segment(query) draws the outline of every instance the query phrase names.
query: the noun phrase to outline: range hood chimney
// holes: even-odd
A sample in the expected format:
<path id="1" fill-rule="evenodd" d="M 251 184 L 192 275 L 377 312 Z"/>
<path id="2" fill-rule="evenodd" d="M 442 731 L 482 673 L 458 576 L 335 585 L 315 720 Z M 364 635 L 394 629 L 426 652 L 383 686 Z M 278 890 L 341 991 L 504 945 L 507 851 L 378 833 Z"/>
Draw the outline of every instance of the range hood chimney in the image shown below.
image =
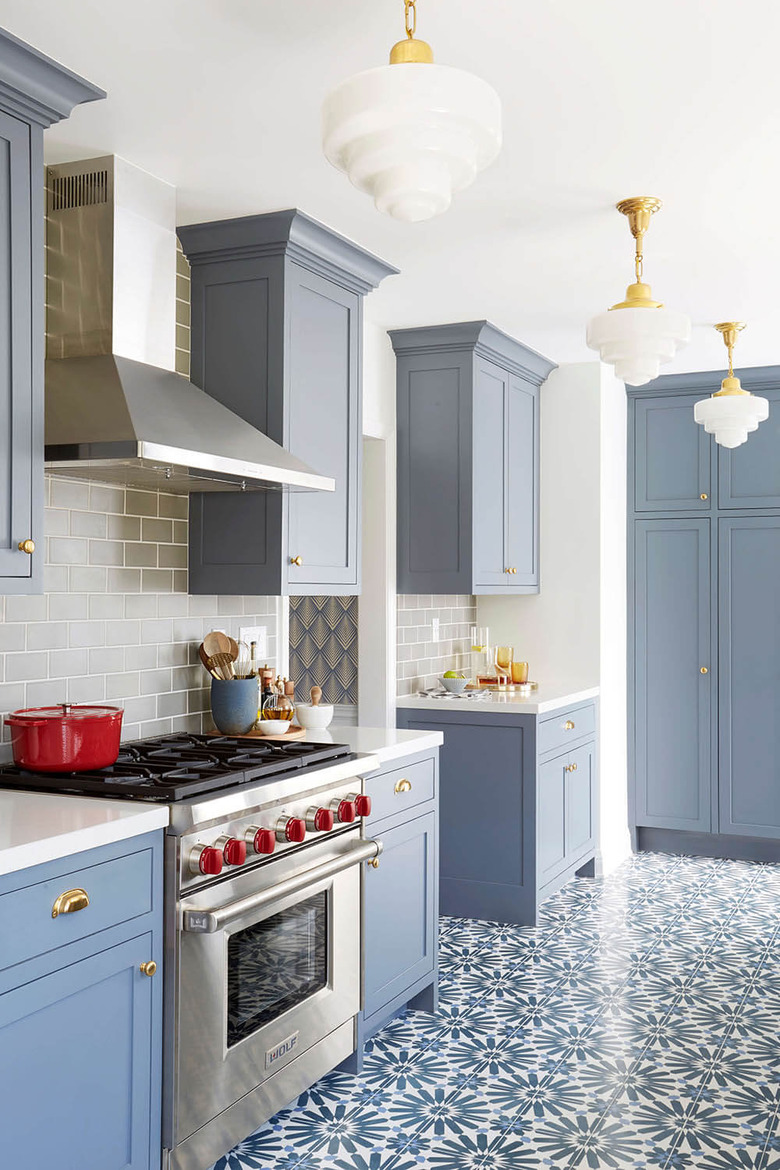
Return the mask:
<path id="1" fill-rule="evenodd" d="M 261 432 L 174 371 L 176 271 L 175 189 L 114 155 L 47 168 L 47 324 L 45 440 L 46 469 L 51 474 L 172 492 L 289 489 L 335 491 L 335 480 L 317 473 Z"/>

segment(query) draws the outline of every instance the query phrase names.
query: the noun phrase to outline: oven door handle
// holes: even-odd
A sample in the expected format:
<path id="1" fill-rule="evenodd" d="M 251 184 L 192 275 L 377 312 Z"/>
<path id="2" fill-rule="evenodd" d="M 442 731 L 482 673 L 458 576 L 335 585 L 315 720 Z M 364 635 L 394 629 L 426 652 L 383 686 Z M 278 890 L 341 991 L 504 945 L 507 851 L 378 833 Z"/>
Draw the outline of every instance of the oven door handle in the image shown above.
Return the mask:
<path id="1" fill-rule="evenodd" d="M 185 910 L 183 914 L 183 929 L 188 932 L 203 933 L 215 933 L 244 915 L 333 876 L 352 866 L 378 857 L 382 851 L 382 842 L 377 840 L 365 840 L 336 858 L 317 867 L 286 879 L 271 887 L 211 911 L 197 910 Z"/>

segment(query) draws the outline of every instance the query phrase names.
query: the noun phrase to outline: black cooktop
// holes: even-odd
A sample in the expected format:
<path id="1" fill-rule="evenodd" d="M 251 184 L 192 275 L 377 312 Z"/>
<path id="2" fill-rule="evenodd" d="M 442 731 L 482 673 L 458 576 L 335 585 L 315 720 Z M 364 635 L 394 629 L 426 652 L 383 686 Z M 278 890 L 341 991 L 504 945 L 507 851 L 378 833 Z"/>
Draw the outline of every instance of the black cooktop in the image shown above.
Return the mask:
<path id="1" fill-rule="evenodd" d="M 298 741 L 287 743 L 182 733 L 124 743 L 115 764 L 102 770 L 74 773 L 41 773 L 27 771 L 14 765 L 0 766 L 0 788 L 125 798 L 166 803 L 189 799 L 198 794 L 250 782 L 258 782 L 270 777 L 350 756 L 349 746 Z"/>

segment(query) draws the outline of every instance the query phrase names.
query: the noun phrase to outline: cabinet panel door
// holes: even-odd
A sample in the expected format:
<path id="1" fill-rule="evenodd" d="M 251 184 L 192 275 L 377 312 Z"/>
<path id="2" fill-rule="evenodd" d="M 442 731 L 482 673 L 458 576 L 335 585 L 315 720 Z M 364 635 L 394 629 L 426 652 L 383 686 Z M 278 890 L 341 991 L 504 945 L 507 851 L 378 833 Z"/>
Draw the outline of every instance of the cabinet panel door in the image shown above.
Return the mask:
<path id="1" fill-rule="evenodd" d="M 379 829 L 377 834 L 384 844 L 377 870 L 367 865 L 364 870 L 365 996 L 364 1014 L 368 1017 L 434 969 L 436 941 L 437 909 L 435 905 L 435 812 L 429 813 L 384 832 Z"/>
<path id="2" fill-rule="evenodd" d="M 42 451 L 38 451 L 33 429 L 33 393 L 42 394 L 42 387 L 33 385 L 32 347 L 31 170 L 31 128 L 26 124 L 0 112 L 0 578 L 23 579 L 32 576 L 32 557 L 18 549 L 19 542 L 35 535 L 33 531 L 33 477 L 38 474 L 42 493 Z"/>
<path id="3" fill-rule="evenodd" d="M 359 527 L 362 412 L 360 377 L 361 297 L 307 271 L 291 266 L 289 297 L 290 328 L 288 382 L 288 423 L 285 447 L 318 472 L 335 478 L 336 492 L 290 492 L 288 508 L 289 524 L 286 564 L 287 579 L 292 593 L 312 593 L 312 586 L 343 586 L 340 592 L 359 592 Z M 297 555 L 302 557 L 301 567 L 290 563 Z"/>
<path id="4" fill-rule="evenodd" d="M 511 376 L 507 392 L 506 443 L 507 488 L 506 495 L 506 564 L 516 570 L 509 579 L 510 587 L 536 587 L 539 582 L 538 547 L 539 421 L 539 389 L 515 376 Z"/>
<path id="5" fill-rule="evenodd" d="M 478 361 L 475 365 L 474 404 L 474 462 L 473 569 L 474 587 L 478 591 L 480 586 L 509 586 L 506 555 L 507 482 L 506 463 L 507 446 L 505 431 L 509 374 L 487 361 Z"/>
<path id="6" fill-rule="evenodd" d="M 567 756 L 561 756 L 542 764 L 538 767 L 537 810 L 537 868 L 539 885 L 543 885 L 564 867 L 566 855 L 566 796 L 565 789 Z"/>
<path id="7" fill-rule="evenodd" d="M 143 935 L 0 996 L 0 1127 L 4 1164 L 44 1170 L 149 1170 L 153 1102 L 149 1098 L 154 1055 L 152 1049 L 152 1014 L 156 980 L 142 975 L 138 965 L 152 956 L 152 934 Z"/>
<path id="8" fill-rule="evenodd" d="M 708 831 L 711 826 L 711 707 L 714 682 L 711 643 L 711 577 L 709 520 L 705 519 L 639 520 L 635 526 L 635 586 L 633 751 L 635 763 L 636 824 L 646 826 Z M 702 665 L 709 673 L 700 674 Z"/>
<path id="9" fill-rule="evenodd" d="M 637 511 L 709 511 L 711 504 L 711 472 L 712 438 L 694 421 L 694 402 L 706 393 L 634 399 L 634 506 Z"/>
<path id="10" fill-rule="evenodd" d="M 780 388 L 774 389 L 758 389 L 754 392 L 770 401 L 769 416 L 749 437 L 749 442 L 732 450 L 722 447 L 717 447 L 719 474 L 719 507 L 724 508 L 780 508 Z"/>
<path id="11" fill-rule="evenodd" d="M 588 744 L 571 752 L 568 759 L 568 770 L 565 775 L 566 803 L 566 850 L 567 862 L 589 849 L 594 845 L 596 812 L 595 802 L 596 786 L 595 763 L 595 748 L 593 744 Z"/>
<path id="12" fill-rule="evenodd" d="M 719 724 L 720 754 L 720 832 L 772 838 L 780 838 L 780 659 L 780 517 L 746 517 L 720 520 L 719 575 L 720 616 L 720 701 Z"/>

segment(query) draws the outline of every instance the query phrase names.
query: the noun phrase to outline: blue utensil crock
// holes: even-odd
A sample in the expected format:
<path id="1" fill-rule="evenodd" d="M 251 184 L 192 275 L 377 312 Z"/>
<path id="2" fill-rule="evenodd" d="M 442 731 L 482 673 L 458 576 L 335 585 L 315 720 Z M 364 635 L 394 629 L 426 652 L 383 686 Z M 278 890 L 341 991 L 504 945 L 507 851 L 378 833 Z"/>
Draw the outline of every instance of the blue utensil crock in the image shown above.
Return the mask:
<path id="1" fill-rule="evenodd" d="M 257 719 L 258 709 L 258 686 L 257 678 L 224 680 L 211 679 L 211 708 L 214 724 L 221 733 L 227 735 L 243 735 L 251 731 Z"/>

